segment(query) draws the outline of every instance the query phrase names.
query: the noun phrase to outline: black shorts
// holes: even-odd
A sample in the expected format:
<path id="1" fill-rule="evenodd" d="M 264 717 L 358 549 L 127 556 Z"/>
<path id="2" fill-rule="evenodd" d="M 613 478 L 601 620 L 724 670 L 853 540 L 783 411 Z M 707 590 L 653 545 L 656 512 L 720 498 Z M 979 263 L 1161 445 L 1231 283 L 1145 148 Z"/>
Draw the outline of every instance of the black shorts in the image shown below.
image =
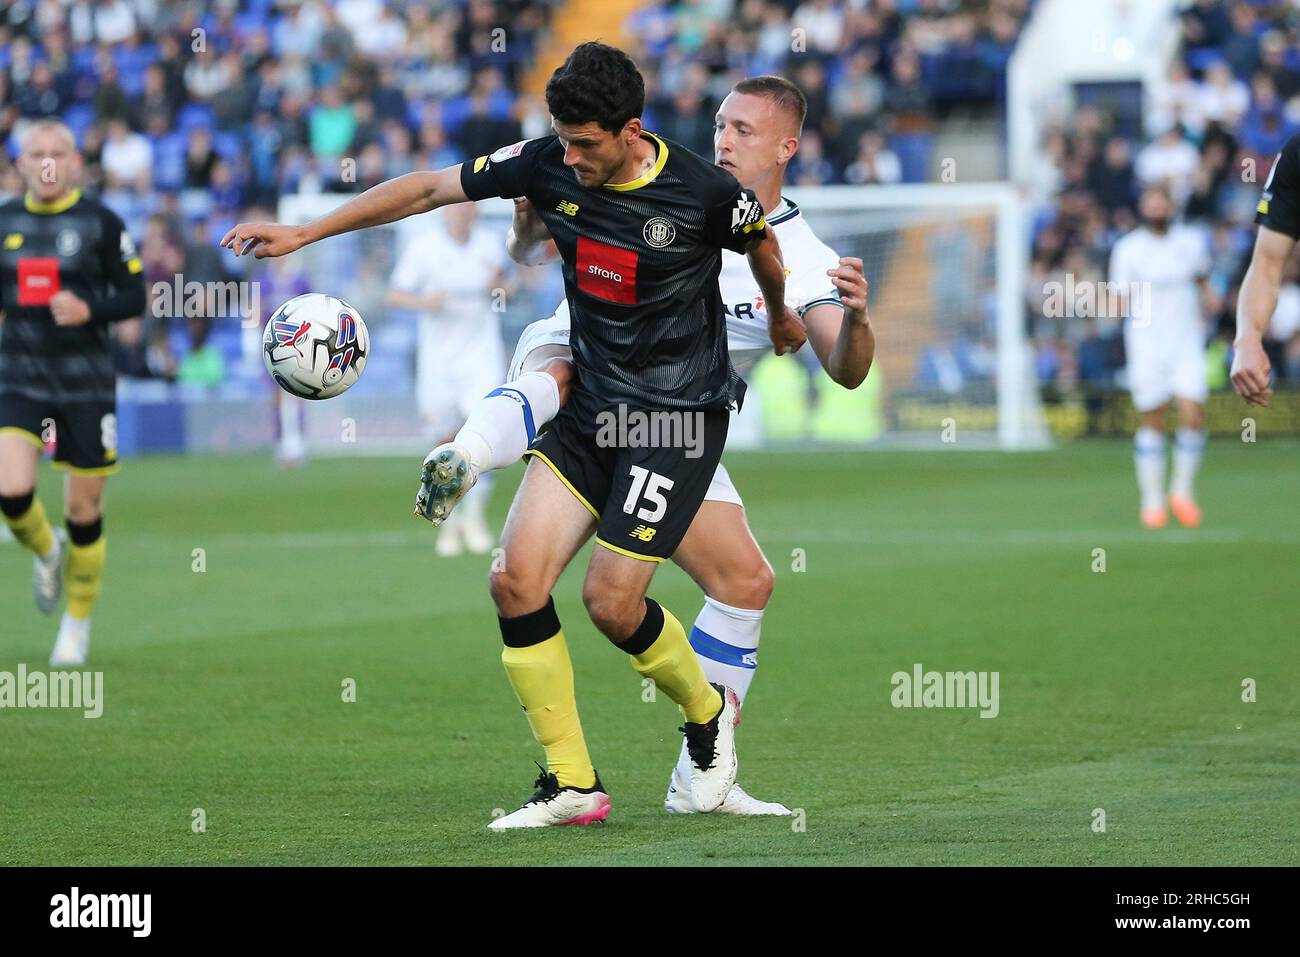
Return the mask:
<path id="1" fill-rule="evenodd" d="M 586 412 L 576 394 L 560 411 L 547 432 L 538 436 L 525 455 L 534 456 L 548 465 L 597 519 L 596 541 L 608 549 L 640 559 L 659 563 L 671 557 L 691 524 L 709 489 L 725 444 L 731 414 L 726 409 L 655 411 L 623 407 Z"/>
<path id="2" fill-rule="evenodd" d="M 29 439 L 39 448 L 43 448 L 49 438 L 55 442 L 54 464 L 75 474 L 106 475 L 118 471 L 115 403 L 111 401 L 61 403 L 37 399 L 12 393 L 0 393 L 0 433 L 18 433 Z"/>

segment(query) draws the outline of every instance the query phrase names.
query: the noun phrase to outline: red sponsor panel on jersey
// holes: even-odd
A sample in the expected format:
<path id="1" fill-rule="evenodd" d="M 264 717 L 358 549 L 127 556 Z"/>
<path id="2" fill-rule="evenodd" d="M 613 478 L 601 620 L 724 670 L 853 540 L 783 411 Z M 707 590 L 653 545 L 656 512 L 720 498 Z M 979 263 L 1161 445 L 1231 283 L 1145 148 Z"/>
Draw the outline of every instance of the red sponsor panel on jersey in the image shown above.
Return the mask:
<path id="1" fill-rule="evenodd" d="M 577 243 L 576 281 L 580 290 L 601 299 L 615 303 L 633 304 L 637 303 L 636 280 L 638 255 L 636 251 L 617 248 L 579 235 Z"/>
<path id="2" fill-rule="evenodd" d="M 59 259 L 54 257 L 21 257 L 17 264 L 18 304 L 24 306 L 41 306 L 48 305 L 52 297 L 60 291 L 59 268 Z"/>

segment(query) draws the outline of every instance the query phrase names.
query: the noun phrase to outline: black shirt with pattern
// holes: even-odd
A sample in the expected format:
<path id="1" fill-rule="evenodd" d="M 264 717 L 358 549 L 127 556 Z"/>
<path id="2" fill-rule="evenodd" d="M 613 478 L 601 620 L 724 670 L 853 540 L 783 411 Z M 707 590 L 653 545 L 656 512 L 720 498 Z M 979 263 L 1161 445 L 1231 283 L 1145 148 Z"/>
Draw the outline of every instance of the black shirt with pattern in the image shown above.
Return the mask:
<path id="1" fill-rule="evenodd" d="M 744 388 L 728 358 L 724 308 L 718 286 L 722 249 L 742 252 L 766 230 L 761 204 L 729 173 L 675 143 L 642 131 L 657 150 L 654 166 L 633 181 L 592 189 L 582 186 L 563 161 L 565 149 L 556 135 L 520 142 L 463 164 L 461 184 L 470 199 L 526 197 L 547 226 L 558 247 L 572 320 L 571 344 L 578 372 L 576 395 L 586 406 L 603 409 L 618 404 L 655 409 L 711 409 L 739 404 Z"/>

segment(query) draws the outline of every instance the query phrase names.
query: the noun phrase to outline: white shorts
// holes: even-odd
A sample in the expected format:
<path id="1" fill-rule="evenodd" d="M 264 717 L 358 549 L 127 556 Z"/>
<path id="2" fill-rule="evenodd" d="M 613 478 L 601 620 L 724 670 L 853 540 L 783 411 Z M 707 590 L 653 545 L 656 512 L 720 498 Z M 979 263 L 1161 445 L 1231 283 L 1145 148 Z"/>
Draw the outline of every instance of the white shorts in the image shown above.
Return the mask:
<path id="1" fill-rule="evenodd" d="M 417 355 L 417 391 L 418 407 L 423 418 L 438 430 L 457 429 L 464 421 L 474 404 L 500 385 L 504 362 L 504 347 L 494 328 L 476 338 L 465 348 L 457 349 L 453 356 L 444 349 L 435 325 L 422 325 Z"/>
<path id="2" fill-rule="evenodd" d="M 734 504 L 743 508 L 744 504 L 725 467 L 719 462 L 704 500 Z"/>
<path id="3" fill-rule="evenodd" d="M 530 353 L 543 346 L 561 346 L 568 347 L 570 343 L 570 325 L 567 314 L 551 316 L 528 325 L 521 334 L 508 368 L 507 381 L 513 381 L 527 371 L 527 360 Z"/>
<path id="4" fill-rule="evenodd" d="M 1164 405 L 1175 397 L 1204 404 L 1208 395 L 1206 350 L 1199 332 L 1179 333 L 1171 336 L 1148 329 L 1134 330 L 1128 329 L 1125 334 L 1128 382 L 1134 405 L 1139 412 L 1151 411 Z"/>
<path id="5" fill-rule="evenodd" d="M 531 323 L 521 334 L 509 367 L 506 381 L 514 381 L 529 368 L 528 357 L 533 351 L 544 346 L 569 346 L 570 336 L 570 324 L 567 316 L 553 315 L 547 318 Z M 725 467 L 719 462 L 704 500 L 734 504 L 743 508 L 744 504 Z"/>

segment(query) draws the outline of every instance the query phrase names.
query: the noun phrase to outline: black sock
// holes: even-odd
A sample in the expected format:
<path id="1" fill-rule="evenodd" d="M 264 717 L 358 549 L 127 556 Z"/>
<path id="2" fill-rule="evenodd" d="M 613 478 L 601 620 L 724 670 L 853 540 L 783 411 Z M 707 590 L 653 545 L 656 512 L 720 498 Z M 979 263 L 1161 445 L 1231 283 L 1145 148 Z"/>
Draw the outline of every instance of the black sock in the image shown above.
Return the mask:
<path id="1" fill-rule="evenodd" d="M 83 547 L 92 544 L 100 538 L 102 534 L 103 520 L 101 516 L 88 523 L 82 524 L 75 523 L 70 519 L 65 522 L 72 544 Z"/>
<path id="2" fill-rule="evenodd" d="M 24 514 L 30 509 L 34 500 L 35 491 L 34 489 L 24 494 L 16 496 L 0 496 L 0 513 L 11 519 L 15 519 Z"/>

